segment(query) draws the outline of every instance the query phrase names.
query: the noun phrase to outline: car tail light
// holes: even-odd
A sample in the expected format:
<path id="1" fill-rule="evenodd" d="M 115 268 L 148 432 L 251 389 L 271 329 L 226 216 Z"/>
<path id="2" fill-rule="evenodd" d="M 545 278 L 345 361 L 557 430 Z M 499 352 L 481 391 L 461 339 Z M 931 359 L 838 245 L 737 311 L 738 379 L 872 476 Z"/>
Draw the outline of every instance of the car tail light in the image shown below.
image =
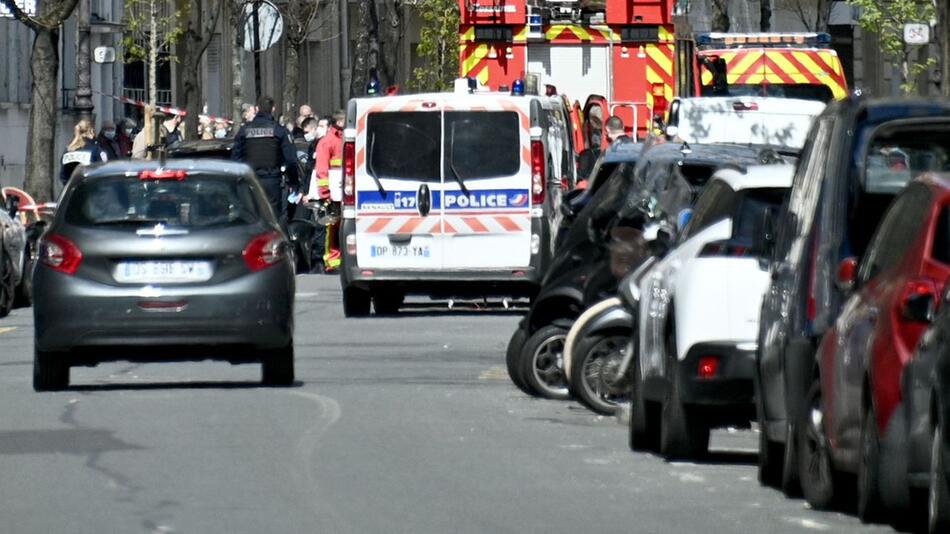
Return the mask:
<path id="1" fill-rule="evenodd" d="M 51 234 L 44 237 L 40 245 L 39 252 L 39 258 L 42 263 L 55 270 L 71 275 L 75 273 L 82 259 L 82 252 L 70 239 L 58 234 Z"/>
<path id="2" fill-rule="evenodd" d="M 546 173 L 543 143 L 539 140 L 533 140 L 531 143 L 531 161 L 532 183 L 531 189 L 532 199 L 532 204 L 538 206 L 544 204 Z"/>
<path id="3" fill-rule="evenodd" d="M 715 257 L 719 256 L 728 257 L 740 257 L 753 256 L 752 247 L 742 244 L 733 243 L 726 241 L 709 242 L 702 248 L 699 254 L 700 257 Z"/>
<path id="4" fill-rule="evenodd" d="M 351 141 L 344 143 L 343 148 L 343 205 L 348 206 L 355 206 L 355 143 Z"/>
<path id="5" fill-rule="evenodd" d="M 720 361 L 719 356 L 711 355 L 700 356 L 697 368 L 697 376 L 701 379 L 709 379 L 714 378 L 717 374 Z"/>
<path id="6" fill-rule="evenodd" d="M 282 233 L 275 231 L 264 233 L 253 238 L 245 248 L 242 253 L 245 262 L 251 271 L 256 272 L 278 263 L 286 257 L 286 242 Z"/>
<path id="7" fill-rule="evenodd" d="M 159 168 L 159 169 L 141 171 L 138 176 L 140 180 L 147 180 L 151 179 L 164 180 L 173 180 L 182 181 L 188 176 L 188 172 L 184 170 L 166 169 Z"/>

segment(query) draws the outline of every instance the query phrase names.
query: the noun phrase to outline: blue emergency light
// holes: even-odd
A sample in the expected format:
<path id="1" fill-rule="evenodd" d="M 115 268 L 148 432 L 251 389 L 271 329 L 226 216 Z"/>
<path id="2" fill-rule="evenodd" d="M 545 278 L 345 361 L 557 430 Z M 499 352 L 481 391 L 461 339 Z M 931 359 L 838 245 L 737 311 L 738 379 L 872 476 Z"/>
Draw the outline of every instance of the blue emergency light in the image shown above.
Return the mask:
<path id="1" fill-rule="evenodd" d="M 511 95 L 523 96 L 525 93 L 525 87 L 524 80 L 520 79 L 517 79 L 513 81 L 511 89 Z"/>

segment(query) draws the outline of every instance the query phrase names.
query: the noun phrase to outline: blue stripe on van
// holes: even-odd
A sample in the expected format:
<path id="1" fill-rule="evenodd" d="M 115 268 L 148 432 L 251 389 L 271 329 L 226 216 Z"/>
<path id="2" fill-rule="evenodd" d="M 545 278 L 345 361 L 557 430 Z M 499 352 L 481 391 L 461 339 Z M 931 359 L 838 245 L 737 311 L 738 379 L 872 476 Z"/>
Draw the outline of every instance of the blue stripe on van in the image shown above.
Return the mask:
<path id="1" fill-rule="evenodd" d="M 471 190 L 467 196 L 462 191 L 452 190 L 443 192 L 437 191 L 432 191 L 432 210 L 442 209 L 443 205 L 448 210 L 524 209 L 529 207 L 530 198 L 529 191 L 525 189 L 499 189 Z M 417 207 L 416 199 L 418 191 L 403 191 L 387 190 L 385 197 L 377 190 L 358 191 L 358 209 L 368 211 L 415 211 Z"/>

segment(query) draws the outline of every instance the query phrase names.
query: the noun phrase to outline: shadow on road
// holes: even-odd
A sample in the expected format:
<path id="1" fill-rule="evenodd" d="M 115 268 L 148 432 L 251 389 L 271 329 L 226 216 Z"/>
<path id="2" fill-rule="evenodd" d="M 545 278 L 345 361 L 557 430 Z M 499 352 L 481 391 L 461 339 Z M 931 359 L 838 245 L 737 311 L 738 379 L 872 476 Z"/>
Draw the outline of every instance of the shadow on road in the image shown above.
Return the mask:
<path id="1" fill-rule="evenodd" d="M 267 386 L 258 381 L 198 381 L 196 382 L 154 382 L 140 383 L 136 382 L 124 383 L 92 384 L 71 385 L 66 391 L 90 392 L 101 391 L 134 390 L 170 390 L 177 389 L 181 390 L 232 389 L 278 389 L 299 388 L 305 384 L 301 381 L 296 381 L 290 386 Z"/>
<path id="2" fill-rule="evenodd" d="M 702 458 L 695 461 L 696 464 L 711 465 L 739 465 L 758 466 L 758 453 L 754 451 L 718 450 L 711 450 Z"/>
<path id="3" fill-rule="evenodd" d="M 499 303 L 484 304 L 467 301 L 456 303 L 450 308 L 446 302 L 406 303 L 401 306 L 399 312 L 392 314 L 376 314 L 377 317 L 398 318 L 441 317 L 464 316 L 517 316 L 524 315 L 529 308 L 523 305 L 513 305 L 508 308 Z"/>

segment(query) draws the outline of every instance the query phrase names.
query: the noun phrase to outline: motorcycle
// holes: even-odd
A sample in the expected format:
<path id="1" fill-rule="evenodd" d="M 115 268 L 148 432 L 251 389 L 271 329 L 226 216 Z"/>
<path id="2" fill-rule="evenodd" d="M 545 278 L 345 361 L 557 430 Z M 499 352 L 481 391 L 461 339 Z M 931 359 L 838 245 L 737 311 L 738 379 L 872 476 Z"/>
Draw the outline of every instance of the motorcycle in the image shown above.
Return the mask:
<path id="1" fill-rule="evenodd" d="M 297 273 L 311 273 L 322 263 L 322 251 L 319 244 L 314 242 L 319 229 L 336 223 L 340 218 L 340 214 L 333 204 L 322 201 L 314 200 L 298 204 L 305 209 L 296 209 L 287 224 L 287 235 L 293 250 Z"/>

